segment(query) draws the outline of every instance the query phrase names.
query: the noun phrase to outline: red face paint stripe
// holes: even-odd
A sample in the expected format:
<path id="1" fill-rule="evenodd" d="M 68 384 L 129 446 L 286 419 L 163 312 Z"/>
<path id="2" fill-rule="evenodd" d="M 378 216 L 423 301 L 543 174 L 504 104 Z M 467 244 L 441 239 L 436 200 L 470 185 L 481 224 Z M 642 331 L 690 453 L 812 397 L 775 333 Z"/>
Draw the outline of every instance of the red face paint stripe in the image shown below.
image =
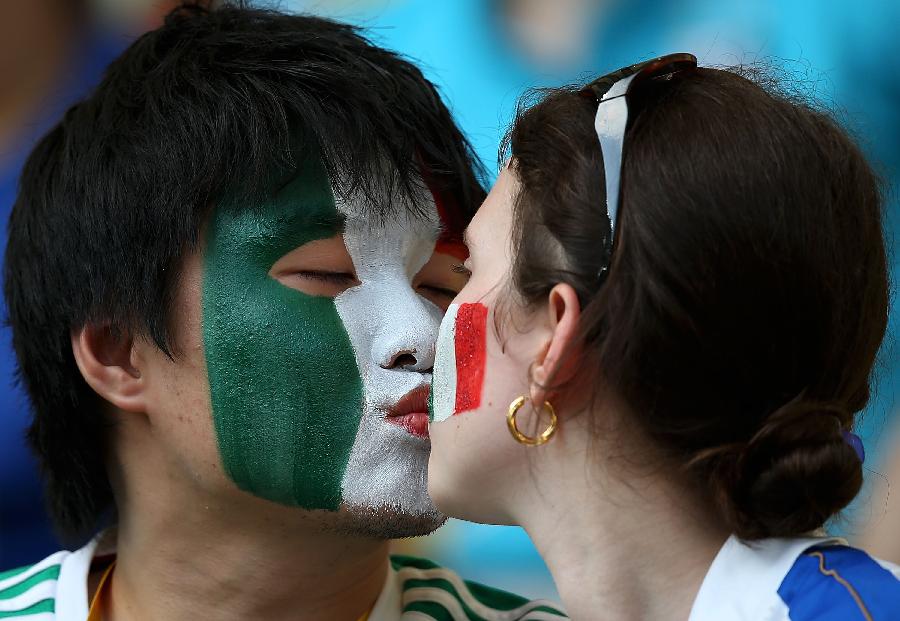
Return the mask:
<path id="1" fill-rule="evenodd" d="M 435 252 L 449 255 L 461 261 L 467 259 L 469 255 L 468 249 L 462 241 L 463 229 L 465 228 L 458 204 L 454 201 L 453 197 L 437 190 L 432 174 L 422 166 L 422 176 L 433 198 L 442 228 L 441 234 L 436 245 Z"/>
<path id="2" fill-rule="evenodd" d="M 469 254 L 467 247 L 463 244 L 459 242 L 439 240 L 436 244 L 435 253 L 442 253 L 453 257 L 461 261 L 465 261 L 468 258 Z"/>
<path id="3" fill-rule="evenodd" d="M 455 325 L 455 351 L 457 375 L 456 397 L 454 414 L 475 409 L 480 405 L 485 366 L 487 309 L 483 304 L 461 304 L 458 310 Z"/>

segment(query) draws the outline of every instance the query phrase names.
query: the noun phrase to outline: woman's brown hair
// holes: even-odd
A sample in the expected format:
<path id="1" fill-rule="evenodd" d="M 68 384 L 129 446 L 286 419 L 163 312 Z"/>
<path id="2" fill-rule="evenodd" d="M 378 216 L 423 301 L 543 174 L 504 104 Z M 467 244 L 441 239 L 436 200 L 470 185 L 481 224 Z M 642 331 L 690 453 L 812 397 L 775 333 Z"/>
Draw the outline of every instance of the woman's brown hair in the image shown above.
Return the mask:
<path id="1" fill-rule="evenodd" d="M 826 112 L 760 85 L 734 71 L 702 68 L 678 74 L 664 83 L 648 83 L 628 98 L 631 115 L 624 144 L 619 217 L 610 268 L 603 283 L 598 275 L 608 259 L 610 227 L 606 214 L 602 155 L 593 123 L 598 104 L 570 88 L 548 90 L 537 104 L 521 109 L 508 138 L 520 190 L 515 202 L 514 259 L 511 284 L 526 305 L 541 304 L 556 283 L 568 283 L 577 291 L 582 307 L 579 372 L 572 386 L 602 386 L 626 404 L 635 424 L 702 487 L 731 530 L 742 538 L 797 535 L 817 528 L 851 501 L 862 484 L 862 463 L 842 436 L 869 399 L 870 373 L 887 324 L 888 288 L 879 181 L 857 146 Z"/>

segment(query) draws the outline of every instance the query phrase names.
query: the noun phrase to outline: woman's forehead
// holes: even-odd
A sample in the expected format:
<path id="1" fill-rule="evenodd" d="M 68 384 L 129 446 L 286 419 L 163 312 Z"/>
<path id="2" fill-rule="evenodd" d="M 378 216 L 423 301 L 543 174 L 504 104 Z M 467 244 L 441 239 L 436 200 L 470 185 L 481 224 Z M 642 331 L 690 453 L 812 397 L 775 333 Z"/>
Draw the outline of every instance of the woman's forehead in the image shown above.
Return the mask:
<path id="1" fill-rule="evenodd" d="M 487 197 L 464 232 L 464 239 L 467 246 L 471 249 L 490 245 L 490 241 L 505 232 L 511 219 L 513 200 L 519 183 L 511 169 L 503 169 Z"/>

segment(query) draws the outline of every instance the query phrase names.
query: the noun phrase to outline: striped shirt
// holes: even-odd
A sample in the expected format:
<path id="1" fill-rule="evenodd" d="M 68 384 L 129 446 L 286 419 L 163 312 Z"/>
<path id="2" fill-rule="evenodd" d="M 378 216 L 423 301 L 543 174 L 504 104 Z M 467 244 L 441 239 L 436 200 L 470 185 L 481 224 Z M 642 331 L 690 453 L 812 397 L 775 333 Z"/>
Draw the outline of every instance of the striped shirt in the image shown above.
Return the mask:
<path id="1" fill-rule="evenodd" d="M 10 570 L 0 574 L 0 619 L 10 618 L 26 621 L 50 621 L 55 618 L 54 613 L 59 592 L 60 576 L 63 564 L 70 553 L 63 551 L 56 553 L 36 564 L 28 567 Z"/>
<path id="2" fill-rule="evenodd" d="M 559 621 L 565 618 L 558 605 L 545 601 L 533 601 L 505 592 L 462 580 L 453 572 L 421 559 L 401 556 L 391 557 L 390 570 L 384 587 L 369 616 L 367 621 Z M 89 599 L 87 581 L 98 543 L 97 539 L 75 552 L 60 551 L 32 566 L 0 573 L 0 619 L 19 621 L 85 621 L 88 615 Z"/>

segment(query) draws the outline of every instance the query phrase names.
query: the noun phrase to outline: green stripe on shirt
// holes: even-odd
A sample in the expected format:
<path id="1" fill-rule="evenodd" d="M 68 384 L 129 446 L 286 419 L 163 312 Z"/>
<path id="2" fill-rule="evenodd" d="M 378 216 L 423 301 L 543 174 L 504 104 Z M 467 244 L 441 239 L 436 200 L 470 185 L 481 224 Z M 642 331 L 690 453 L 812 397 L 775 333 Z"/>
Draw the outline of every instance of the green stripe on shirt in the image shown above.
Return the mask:
<path id="1" fill-rule="evenodd" d="M 403 612 L 418 612 L 423 614 L 429 616 L 436 621 L 457 621 L 448 610 L 438 603 L 427 601 L 417 601 L 404 606 Z"/>
<path id="2" fill-rule="evenodd" d="M 458 602 L 465 613 L 467 618 L 473 621 L 486 621 L 484 617 L 480 616 L 467 605 L 452 583 L 444 579 L 408 579 L 404 581 L 403 587 L 404 593 L 413 589 L 425 589 L 426 594 L 428 590 L 434 589 L 438 589 L 449 594 Z M 490 603 L 481 602 L 490 607 Z"/>
<path id="3" fill-rule="evenodd" d="M 0 581 L 10 578 L 18 574 L 25 573 L 35 565 L 26 565 L 28 566 L 19 567 L 0 572 Z"/>
<path id="4" fill-rule="evenodd" d="M 60 572 L 60 565 L 52 565 L 17 583 L 0 591 L 0 600 L 13 598 L 25 592 L 38 584 L 47 580 L 56 580 Z M 29 568 L 25 568 L 21 573 L 23 573 Z M 7 578 L 12 576 L 6 576 Z"/>
<path id="5" fill-rule="evenodd" d="M 440 598 L 440 593 L 445 593 L 456 602 L 470 621 L 482 621 L 492 612 L 502 613 L 522 608 L 521 618 L 527 618 L 532 612 L 540 612 L 560 617 L 562 619 L 566 618 L 563 612 L 543 602 L 533 602 L 523 597 L 476 583 L 461 580 L 456 574 L 424 559 L 400 556 L 393 556 L 391 560 L 393 568 L 398 572 L 402 582 L 402 588 L 406 605 L 404 610 L 423 612 L 437 619 L 454 619 L 453 615 L 441 603 L 429 600 Z M 477 612 L 465 600 L 473 601 L 485 610 Z M 421 610 L 421 606 L 429 603 L 428 610 Z M 465 595 L 459 592 L 460 587 L 466 590 Z M 442 610 L 437 617 L 434 613 L 438 609 Z M 413 589 L 422 590 L 416 593 Z"/>
<path id="6" fill-rule="evenodd" d="M 55 609 L 55 600 L 48 598 L 34 604 L 26 608 L 14 611 L 0 611 L 0 619 L 7 618 L 13 618 L 21 616 L 45 613 L 53 613 Z"/>

